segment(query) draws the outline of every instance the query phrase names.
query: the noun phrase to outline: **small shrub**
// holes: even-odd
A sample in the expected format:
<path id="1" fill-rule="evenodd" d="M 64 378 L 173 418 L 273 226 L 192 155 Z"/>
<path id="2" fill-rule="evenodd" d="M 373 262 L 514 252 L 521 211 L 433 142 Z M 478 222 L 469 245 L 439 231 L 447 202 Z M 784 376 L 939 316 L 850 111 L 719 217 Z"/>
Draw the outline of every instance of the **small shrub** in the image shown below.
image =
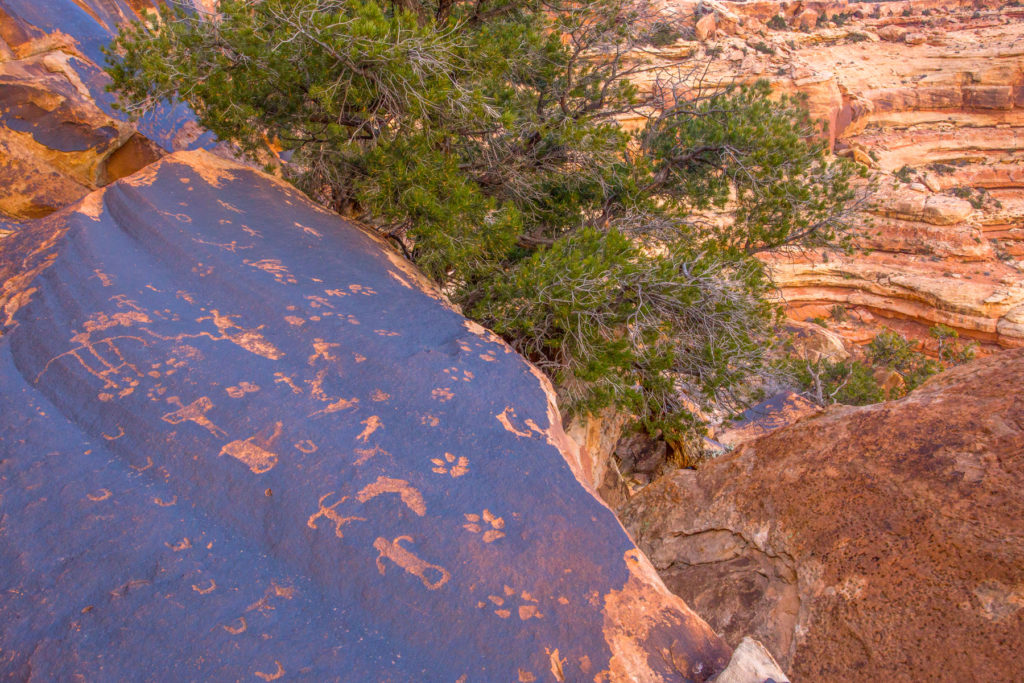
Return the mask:
<path id="1" fill-rule="evenodd" d="M 902 13 L 902 17 L 909 17 L 913 15 L 913 11 L 911 7 L 907 6 L 903 9 Z"/>
<path id="2" fill-rule="evenodd" d="M 883 330 L 869 344 L 866 351 L 867 358 L 872 365 L 888 368 L 897 372 L 903 379 L 908 392 L 919 386 L 927 379 L 943 369 L 942 364 L 926 357 L 918 348 L 918 343 L 909 340 L 898 333 L 890 330 Z"/>
<path id="3" fill-rule="evenodd" d="M 948 175 L 954 173 L 956 169 L 954 166 L 948 164 L 940 163 L 936 162 L 936 163 L 929 164 L 928 168 L 934 172 L 943 175 Z"/>
<path id="4" fill-rule="evenodd" d="M 929 331 L 930 336 L 937 340 L 937 354 L 940 362 L 947 367 L 966 363 L 974 358 L 977 346 L 975 342 L 964 344 L 955 330 L 943 324 L 940 324 L 932 327 Z"/>
<path id="5" fill-rule="evenodd" d="M 673 44 L 683 36 L 670 22 L 662 21 L 658 21 L 653 24 L 650 31 L 645 36 L 646 42 L 653 47 L 665 47 Z"/>
<path id="6" fill-rule="evenodd" d="M 830 308 L 830 315 L 832 319 L 838 322 L 843 322 L 849 319 L 849 314 L 845 307 L 840 304 L 836 304 Z"/>
<path id="7" fill-rule="evenodd" d="M 775 49 L 768 45 L 762 41 L 760 41 L 753 46 L 754 50 L 760 53 L 771 55 L 775 55 Z"/>
<path id="8" fill-rule="evenodd" d="M 778 30 L 788 30 L 788 25 L 785 19 L 782 15 L 778 14 L 770 19 L 767 23 L 767 27 Z"/>
<path id="9" fill-rule="evenodd" d="M 855 43 L 859 42 L 863 42 L 869 40 L 868 36 L 866 34 L 858 32 L 852 32 L 847 36 L 850 41 Z"/>
<path id="10" fill-rule="evenodd" d="M 905 165 L 893 173 L 895 177 L 905 183 L 911 183 L 914 177 L 915 171 L 912 167 Z"/>
<path id="11" fill-rule="evenodd" d="M 829 327 L 826 319 L 819 316 L 809 318 L 809 322 L 813 323 L 821 327 L 825 328 Z"/>

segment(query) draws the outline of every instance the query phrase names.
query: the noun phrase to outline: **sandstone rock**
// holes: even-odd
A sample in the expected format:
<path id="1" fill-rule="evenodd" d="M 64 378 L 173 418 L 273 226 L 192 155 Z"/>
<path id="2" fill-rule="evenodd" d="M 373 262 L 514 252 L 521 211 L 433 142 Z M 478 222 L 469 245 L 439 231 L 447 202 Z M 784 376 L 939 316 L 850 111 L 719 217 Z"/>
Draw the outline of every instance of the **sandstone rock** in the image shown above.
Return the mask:
<path id="1" fill-rule="evenodd" d="M 790 425 L 803 418 L 820 412 L 820 407 L 811 401 L 797 394 L 790 392 L 784 392 L 776 395 L 749 408 L 737 420 L 715 435 L 715 440 L 728 447 L 733 448 L 752 440 L 763 436 L 783 427 Z"/>
<path id="2" fill-rule="evenodd" d="M 716 29 L 716 22 L 714 14 L 706 14 L 697 21 L 695 27 L 695 35 L 697 39 L 702 42 L 706 41 L 714 37 Z"/>
<path id="3" fill-rule="evenodd" d="M 894 25 L 883 26 L 878 32 L 878 35 L 881 39 L 892 42 L 899 42 L 904 39 L 908 32 L 906 28 Z"/>
<path id="4" fill-rule="evenodd" d="M 1024 479 L 1024 349 L 988 357 L 935 377 L 903 400 L 861 408 L 836 408 L 747 444 L 693 471 L 675 471 L 637 494 L 623 512 L 623 520 L 669 584 L 735 645 L 745 633 L 761 640 L 796 680 L 965 680 L 1010 681 L 1018 679 L 1017 655 L 1024 647 L 1024 503 L 1019 495 Z"/>
<path id="5" fill-rule="evenodd" d="M 777 683 L 788 683 L 788 678 L 768 651 L 760 642 L 750 638 L 744 638 L 736 648 L 727 668 L 715 679 L 715 683 L 740 683 L 744 681 L 773 681 Z"/>
<path id="6" fill-rule="evenodd" d="M 819 13 L 811 9 L 806 9 L 797 16 L 796 21 L 796 25 L 800 30 L 809 31 L 815 27 L 819 17 Z"/>
<path id="7" fill-rule="evenodd" d="M 915 32 L 905 34 L 904 39 L 905 43 L 909 45 L 920 45 L 925 43 L 928 37 L 924 34 Z"/>
<path id="8" fill-rule="evenodd" d="M 850 357 L 841 336 L 831 330 L 812 322 L 794 321 L 789 321 L 784 328 L 787 334 L 791 353 L 799 358 L 815 362 L 825 359 L 836 361 L 845 360 Z"/>
<path id="9" fill-rule="evenodd" d="M 67 680 L 427 680 L 676 681 L 680 670 L 699 681 L 725 668 L 731 649 L 677 597 L 669 593 L 612 514 L 583 484 L 578 451 L 562 430 L 549 383 L 496 337 L 450 309 L 411 267 L 375 238 L 315 206 L 295 190 L 267 176 L 199 151 L 169 156 L 57 213 L 24 225 L 0 241 L 0 517 L 2 521 L 0 627 L 3 672 L 14 679 Z"/>

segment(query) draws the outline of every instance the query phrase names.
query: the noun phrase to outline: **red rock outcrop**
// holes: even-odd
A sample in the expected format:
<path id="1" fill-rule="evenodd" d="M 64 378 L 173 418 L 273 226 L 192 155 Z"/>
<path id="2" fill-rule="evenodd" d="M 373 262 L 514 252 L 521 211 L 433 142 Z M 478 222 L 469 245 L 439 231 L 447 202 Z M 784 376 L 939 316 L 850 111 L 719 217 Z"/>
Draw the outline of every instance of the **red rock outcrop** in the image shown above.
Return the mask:
<path id="1" fill-rule="evenodd" d="M 900 401 L 859 408 L 837 407 L 751 442 L 693 471 L 680 470 L 646 487 L 622 510 L 622 519 L 668 584 L 733 644 L 748 632 L 762 641 L 797 680 L 894 681 L 952 680 L 1019 681 L 1019 653 L 1024 650 L 1024 429 L 1024 349 L 999 353 L 937 376 Z"/>

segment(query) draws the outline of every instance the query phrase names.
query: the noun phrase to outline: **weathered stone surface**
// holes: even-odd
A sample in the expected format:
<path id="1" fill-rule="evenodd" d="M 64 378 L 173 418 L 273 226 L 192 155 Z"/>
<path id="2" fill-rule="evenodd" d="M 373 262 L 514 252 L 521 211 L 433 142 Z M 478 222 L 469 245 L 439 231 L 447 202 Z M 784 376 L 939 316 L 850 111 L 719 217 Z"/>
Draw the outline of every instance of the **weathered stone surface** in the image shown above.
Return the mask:
<path id="1" fill-rule="evenodd" d="M 105 60 L 100 48 L 109 42 L 121 23 L 137 19 L 154 4 L 149 0 L 53 0 L 42 4 L 34 0 L 5 0 L 0 9 L 0 183 L 5 189 L 0 198 L 0 213 L 15 218 L 35 218 L 79 200 L 93 190 L 135 171 L 159 157 L 164 151 L 209 147 L 213 137 L 199 129 L 189 109 L 182 105 L 162 107 L 134 122 L 126 121 L 124 115 L 112 109 L 113 95 L 105 90 L 110 81 L 101 70 Z"/>
<path id="2" fill-rule="evenodd" d="M 406 264 L 370 235 L 315 207 L 296 191 L 266 176 L 201 151 L 172 155 L 56 214 L 22 225 L 0 240 L 0 549 L 0 674 L 16 679 L 63 680 L 228 680 L 647 681 L 706 680 L 727 665 L 731 649 L 664 586 L 608 508 L 580 483 L 579 454 L 561 428 L 551 389 L 534 368 L 498 339 L 446 307 Z"/>
<path id="3" fill-rule="evenodd" d="M 1024 648 L 1024 469 L 1024 349 L 988 357 L 937 376 L 903 400 L 861 408 L 835 408 L 754 441 L 696 470 L 674 472 L 635 495 L 623 512 L 624 521 L 672 589 L 682 596 L 734 645 L 747 633 L 762 641 L 796 680 L 965 680 L 1010 681 L 1019 679 L 1018 655 Z"/>

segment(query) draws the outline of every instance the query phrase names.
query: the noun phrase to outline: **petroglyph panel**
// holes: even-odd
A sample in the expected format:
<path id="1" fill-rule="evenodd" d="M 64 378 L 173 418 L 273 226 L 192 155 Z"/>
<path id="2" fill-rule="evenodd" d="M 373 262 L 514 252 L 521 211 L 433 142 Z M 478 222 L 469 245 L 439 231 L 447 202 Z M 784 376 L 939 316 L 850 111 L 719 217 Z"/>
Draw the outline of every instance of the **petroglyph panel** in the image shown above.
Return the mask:
<path id="1" fill-rule="evenodd" d="M 394 258 L 377 239 L 309 204 L 298 192 L 252 170 L 192 153 L 171 156 L 128 182 L 115 182 L 82 213 L 73 211 L 27 226 L 0 240 L 0 281 L 23 272 L 17 308 L 0 328 L 0 570 L 6 590 L 0 604 L 0 672 L 15 679 L 64 680 L 340 680 L 546 680 L 556 656 L 566 681 L 677 680 L 659 653 L 668 648 L 706 673 L 725 663 L 729 651 L 708 628 L 625 557 L 634 547 L 609 510 L 579 483 L 555 443 L 565 443 L 544 386 L 528 365 L 491 334 L 464 321 L 407 269 L 396 279 Z M 649 614 L 641 631 L 620 615 Z"/>

